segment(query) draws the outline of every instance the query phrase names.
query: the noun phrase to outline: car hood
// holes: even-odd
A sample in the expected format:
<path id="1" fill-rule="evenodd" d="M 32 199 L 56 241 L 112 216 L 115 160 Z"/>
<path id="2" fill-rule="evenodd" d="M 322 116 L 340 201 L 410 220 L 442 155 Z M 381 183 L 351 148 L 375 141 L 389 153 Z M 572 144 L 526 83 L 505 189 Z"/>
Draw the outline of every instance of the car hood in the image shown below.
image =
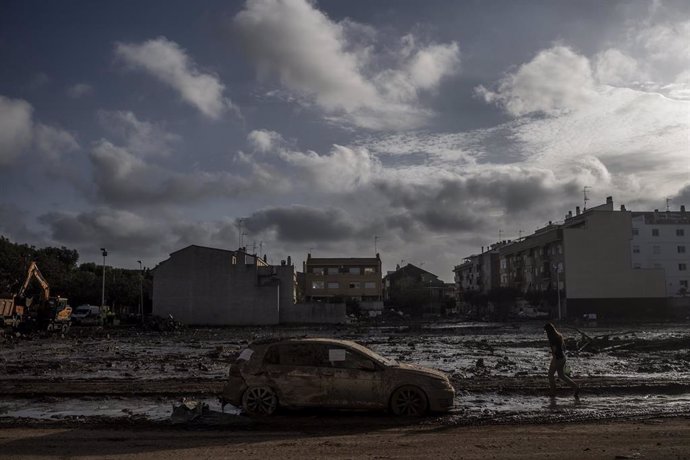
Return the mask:
<path id="1" fill-rule="evenodd" d="M 417 365 L 400 363 L 395 366 L 393 366 L 390 368 L 402 371 L 406 373 L 424 376 L 438 378 L 446 380 L 448 375 L 440 371 L 433 369 Z"/>

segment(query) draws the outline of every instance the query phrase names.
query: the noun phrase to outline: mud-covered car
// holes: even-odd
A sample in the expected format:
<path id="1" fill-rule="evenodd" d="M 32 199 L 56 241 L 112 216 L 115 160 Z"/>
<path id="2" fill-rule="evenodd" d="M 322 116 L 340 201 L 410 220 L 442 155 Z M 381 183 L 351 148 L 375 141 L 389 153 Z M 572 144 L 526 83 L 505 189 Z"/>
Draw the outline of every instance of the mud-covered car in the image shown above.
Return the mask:
<path id="1" fill-rule="evenodd" d="M 449 410 L 453 405 L 455 392 L 446 375 L 439 371 L 419 366 L 399 363 L 385 358 L 354 342 L 343 340 L 309 338 L 260 341 L 252 343 L 240 353 L 235 363 L 230 367 L 228 380 L 221 397 L 221 403 L 229 403 L 241 408 L 250 415 L 269 415 L 274 413 L 278 407 L 291 408 L 317 407 L 343 409 L 387 409 L 395 415 L 408 416 L 420 416 L 430 411 L 439 412 Z"/>

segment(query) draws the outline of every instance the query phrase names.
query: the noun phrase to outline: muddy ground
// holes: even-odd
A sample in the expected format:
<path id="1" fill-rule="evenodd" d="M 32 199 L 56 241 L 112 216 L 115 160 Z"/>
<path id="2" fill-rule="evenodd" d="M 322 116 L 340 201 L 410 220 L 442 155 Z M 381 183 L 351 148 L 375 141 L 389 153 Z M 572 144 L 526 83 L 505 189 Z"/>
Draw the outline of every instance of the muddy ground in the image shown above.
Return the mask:
<path id="1" fill-rule="evenodd" d="M 284 414 L 267 421 L 249 420 L 230 407 L 222 414 L 215 397 L 222 386 L 229 365 L 248 341 L 269 336 L 323 336 L 353 339 L 392 359 L 438 368 L 448 373 L 457 391 L 456 406 L 450 413 L 412 422 L 416 425 L 448 426 L 486 424 L 539 423 L 690 416 L 690 324 L 624 325 L 601 327 L 564 328 L 573 375 L 583 388 L 579 403 L 564 388 L 555 401 L 548 400 L 546 373 L 550 357 L 541 323 L 490 324 L 486 323 L 434 323 L 409 326 L 400 325 L 352 326 L 333 328 L 188 328 L 164 332 L 144 331 L 133 328 L 73 328 L 67 336 L 22 338 L 8 335 L 0 339 L 0 424 L 43 426 L 82 424 L 168 424 L 173 404 L 185 397 L 199 399 L 209 404 L 209 413 L 197 424 L 250 426 L 254 429 L 316 424 L 320 428 L 345 424 L 376 426 L 397 426 L 400 422 L 382 414 L 348 414 L 303 412 Z"/>

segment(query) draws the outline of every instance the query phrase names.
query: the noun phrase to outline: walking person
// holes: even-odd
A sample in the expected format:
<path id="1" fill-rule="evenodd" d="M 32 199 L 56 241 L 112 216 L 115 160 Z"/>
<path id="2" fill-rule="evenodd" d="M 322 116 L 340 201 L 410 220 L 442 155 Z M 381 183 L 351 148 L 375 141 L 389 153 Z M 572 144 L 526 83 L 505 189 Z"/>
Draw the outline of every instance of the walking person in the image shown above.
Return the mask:
<path id="1" fill-rule="evenodd" d="M 544 328 L 548 338 L 552 354 L 548 377 L 549 377 L 550 391 L 551 398 L 555 398 L 556 392 L 555 373 L 557 372 L 560 379 L 570 385 L 574 390 L 574 395 L 575 399 L 579 399 L 579 387 L 565 372 L 566 360 L 564 342 L 563 336 L 558 332 L 552 323 L 547 323 Z"/>

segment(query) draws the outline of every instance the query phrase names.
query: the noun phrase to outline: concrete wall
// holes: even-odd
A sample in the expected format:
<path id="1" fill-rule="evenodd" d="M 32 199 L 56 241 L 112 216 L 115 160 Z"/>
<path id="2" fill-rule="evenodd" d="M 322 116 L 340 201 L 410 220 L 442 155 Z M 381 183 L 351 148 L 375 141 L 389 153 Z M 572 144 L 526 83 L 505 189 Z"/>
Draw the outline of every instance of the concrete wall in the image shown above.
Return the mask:
<path id="1" fill-rule="evenodd" d="M 281 278 L 273 279 L 269 276 L 259 277 L 259 270 L 266 276 L 265 270 L 272 267 L 261 268 L 257 266 L 253 257 L 247 265 L 244 257 L 237 257 L 233 265 L 233 251 L 191 246 L 171 254 L 170 258 L 159 265 L 154 271 L 153 294 L 153 314 L 161 316 L 172 314 L 175 319 L 190 325 L 270 325 L 279 323 L 280 300 L 289 297 L 290 289 L 294 289 L 294 285 L 289 285 L 281 294 Z"/>
<path id="2" fill-rule="evenodd" d="M 592 211 L 582 226 L 563 229 L 565 268 L 565 283 L 568 301 L 572 299 L 610 299 L 643 298 L 654 299 L 663 298 L 666 294 L 664 272 L 659 269 L 632 269 L 630 248 L 631 232 L 631 213 L 623 212 Z"/>
<path id="3" fill-rule="evenodd" d="M 344 303 L 335 304 L 325 303 L 305 303 L 283 306 L 280 310 L 280 322 L 286 324 L 337 324 L 346 322 L 346 307 Z"/>

